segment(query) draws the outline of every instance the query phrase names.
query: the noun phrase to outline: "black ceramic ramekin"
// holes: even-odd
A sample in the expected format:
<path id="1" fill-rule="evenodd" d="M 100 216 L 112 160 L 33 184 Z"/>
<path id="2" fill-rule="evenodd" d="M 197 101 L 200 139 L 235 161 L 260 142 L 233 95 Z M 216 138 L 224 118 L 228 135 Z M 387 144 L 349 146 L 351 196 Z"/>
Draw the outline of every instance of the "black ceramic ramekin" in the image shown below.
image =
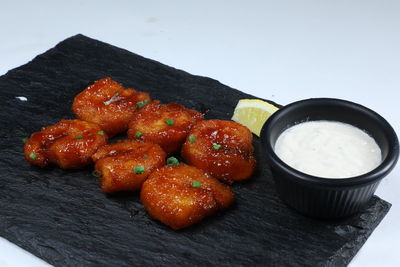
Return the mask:
<path id="1" fill-rule="evenodd" d="M 360 211 L 371 198 L 380 182 L 394 167 L 398 159 L 399 153 L 399 144 L 396 134 L 387 121 L 374 111 L 358 104 L 343 100 L 326 98 L 317 98 L 295 102 L 283 107 L 272 115 L 264 126 L 261 132 L 261 140 L 265 154 L 270 165 L 278 193 L 287 204 L 301 213 L 318 218 L 338 218 L 348 216 Z M 288 128 L 298 123 L 312 120 L 330 120 L 344 122 L 355 126 L 363 130 L 373 137 L 381 149 L 382 153 L 382 163 L 375 169 L 365 174 L 350 178 L 339 179 L 321 178 L 309 175 L 296 170 L 284 163 L 274 152 L 274 145 L 279 135 Z"/>

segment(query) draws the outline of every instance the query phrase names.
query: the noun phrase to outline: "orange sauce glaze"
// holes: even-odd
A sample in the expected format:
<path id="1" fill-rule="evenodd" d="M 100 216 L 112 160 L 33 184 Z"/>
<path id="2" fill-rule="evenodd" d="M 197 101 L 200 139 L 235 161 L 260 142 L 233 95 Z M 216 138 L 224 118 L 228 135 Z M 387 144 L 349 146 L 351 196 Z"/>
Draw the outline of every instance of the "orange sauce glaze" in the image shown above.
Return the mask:
<path id="1" fill-rule="evenodd" d="M 129 121 L 136 110 L 136 104 L 141 101 L 146 100 L 151 101 L 149 94 L 144 92 L 140 92 L 130 88 L 126 89 L 119 83 L 115 82 L 110 78 L 104 78 L 93 83 L 75 97 L 73 104 L 72 109 L 77 118 L 87 121 L 97 123 L 110 137 L 127 130 Z"/>
<path id="2" fill-rule="evenodd" d="M 47 166 L 49 163 L 53 163 L 64 169 L 78 169 L 83 167 L 92 162 L 91 156 L 100 147 L 106 144 L 108 137 L 97 124 L 79 120 L 63 120 L 51 126 L 44 127 L 38 132 L 32 134 L 25 144 L 24 149 L 25 158 L 31 163 L 43 167 Z"/>
<path id="3" fill-rule="evenodd" d="M 95 170 L 99 171 L 102 175 L 99 180 L 103 191 L 107 193 L 110 193 L 118 191 L 135 191 L 140 189 L 143 183 L 147 178 L 155 169 L 164 165 L 165 163 L 166 154 L 159 145 L 152 143 L 128 140 L 124 140 L 113 144 L 109 144 L 102 147 L 91 157 L 95 163 Z M 141 166 L 144 167 L 144 172 L 135 174 L 133 169 L 137 166 Z"/>
<path id="4" fill-rule="evenodd" d="M 141 201 L 149 214 L 156 219 L 176 230 L 186 227 L 198 222 L 216 211 L 228 208 L 232 203 L 234 199 L 233 193 L 229 186 L 223 184 L 208 174 L 194 167 L 180 163 L 177 167 L 165 166 L 153 172 L 147 180 L 143 184 L 140 196 Z M 193 187 L 193 182 L 197 183 L 198 187 Z"/>
<path id="5" fill-rule="evenodd" d="M 131 139 L 144 140 L 158 144 L 168 153 L 179 151 L 188 133 L 195 123 L 203 120 L 203 114 L 175 103 L 165 104 L 167 105 L 162 104 L 158 101 L 153 101 L 140 109 L 138 112 L 136 112 L 129 125 L 128 136 Z M 173 125 L 169 125 L 165 122 L 171 118 L 173 121 Z M 141 133 L 140 137 L 135 136 L 137 132 Z"/>
<path id="6" fill-rule="evenodd" d="M 187 163 L 195 166 L 211 174 L 212 176 L 230 183 L 237 180 L 249 179 L 255 170 L 256 160 L 253 154 L 254 150 L 252 143 L 253 137 L 251 132 L 244 126 L 232 121 L 222 120 L 204 120 L 193 127 L 187 138 L 182 148 L 181 154 Z"/>

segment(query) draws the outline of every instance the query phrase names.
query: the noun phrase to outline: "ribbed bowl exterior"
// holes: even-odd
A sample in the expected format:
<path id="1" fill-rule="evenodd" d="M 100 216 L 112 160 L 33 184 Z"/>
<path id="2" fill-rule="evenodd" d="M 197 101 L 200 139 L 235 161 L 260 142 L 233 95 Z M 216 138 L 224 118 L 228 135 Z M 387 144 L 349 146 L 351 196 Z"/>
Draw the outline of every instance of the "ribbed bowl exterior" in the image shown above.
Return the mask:
<path id="1" fill-rule="evenodd" d="M 387 121 L 374 111 L 355 103 L 339 99 L 319 98 L 298 101 L 281 108 L 268 119 L 261 132 L 261 140 L 266 158 L 271 168 L 277 190 L 282 199 L 292 208 L 306 215 L 318 218 L 337 218 L 349 216 L 363 209 L 374 193 L 380 182 L 396 165 L 399 155 L 399 142 L 396 134 Z M 374 138 L 381 149 L 382 155 L 382 163 L 372 171 L 355 177 L 340 179 L 321 178 L 305 174 L 287 165 L 275 153 L 274 146 L 277 139 L 284 130 L 298 123 L 313 120 L 329 120 L 347 123 L 355 126 L 365 131 Z"/>
<path id="2" fill-rule="evenodd" d="M 278 193 L 282 199 L 292 208 L 308 216 L 327 219 L 334 218 L 346 217 L 361 211 L 373 195 L 377 188 L 381 180 L 376 181 L 376 182 L 355 187 L 343 187 L 331 188 L 321 187 L 313 185 L 313 186 L 295 182 L 284 176 L 286 175 L 273 172 L 274 179 Z"/>

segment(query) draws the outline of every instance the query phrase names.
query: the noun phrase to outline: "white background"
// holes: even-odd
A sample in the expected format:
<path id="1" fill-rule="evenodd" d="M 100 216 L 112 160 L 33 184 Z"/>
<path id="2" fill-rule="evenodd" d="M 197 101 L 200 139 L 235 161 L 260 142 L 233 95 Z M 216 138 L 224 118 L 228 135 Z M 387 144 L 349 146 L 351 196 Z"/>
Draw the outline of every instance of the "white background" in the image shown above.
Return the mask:
<path id="1" fill-rule="evenodd" d="M 317 97 L 335 97 L 357 102 L 375 110 L 388 120 L 400 134 L 400 1 L 381 0 L 371 1 L 367 0 L 305 1 L 296 0 L 258 1 L 221 1 L 215 0 L 185 1 L 13 1 L 0 0 L 0 76 L 9 70 L 26 63 L 35 56 L 46 51 L 64 39 L 78 33 L 112 44 L 194 74 L 211 77 L 242 91 L 283 104 L 306 98 Z M 368 240 L 349 266 L 400 266 L 399 248 L 400 236 L 400 176 L 400 166 L 381 182 L 376 194 L 394 205 L 392 209 Z M 43 266 L 44 263 L 5 240 L 0 240 L 0 266 Z"/>

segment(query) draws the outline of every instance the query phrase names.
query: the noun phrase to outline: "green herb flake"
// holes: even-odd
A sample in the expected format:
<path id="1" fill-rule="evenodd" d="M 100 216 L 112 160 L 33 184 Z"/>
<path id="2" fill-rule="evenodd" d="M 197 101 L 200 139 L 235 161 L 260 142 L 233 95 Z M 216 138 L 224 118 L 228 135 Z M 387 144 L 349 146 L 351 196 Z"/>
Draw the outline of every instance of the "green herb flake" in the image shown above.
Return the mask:
<path id="1" fill-rule="evenodd" d="M 92 173 L 92 175 L 97 178 L 103 177 L 101 176 L 103 175 L 101 171 L 97 170 L 94 170 Z"/>
<path id="2" fill-rule="evenodd" d="M 192 144 L 195 143 L 196 139 L 194 135 L 190 135 L 189 137 L 189 141 L 191 145 Z"/>
<path id="3" fill-rule="evenodd" d="M 28 138 L 23 138 L 21 139 L 23 143 L 26 143 L 28 140 Z"/>
<path id="4" fill-rule="evenodd" d="M 170 166 L 178 166 L 179 164 L 179 160 L 177 158 L 173 157 L 169 157 L 167 160 L 167 165 Z"/>
<path id="5" fill-rule="evenodd" d="M 143 158 L 147 159 L 149 157 L 148 154 L 144 154 L 143 157 Z"/>
<path id="6" fill-rule="evenodd" d="M 213 143 L 213 149 L 218 150 L 221 148 L 221 145 L 216 143 Z"/>
<path id="7" fill-rule="evenodd" d="M 135 134 L 136 138 L 140 138 L 142 135 L 143 134 L 139 131 L 138 130 Z"/>
<path id="8" fill-rule="evenodd" d="M 108 105 L 119 100 L 121 100 L 121 98 L 117 98 L 117 97 L 119 94 L 118 90 L 117 92 L 115 92 L 113 96 L 107 101 L 103 102 L 105 106 L 106 104 L 106 106 Z"/>
<path id="9" fill-rule="evenodd" d="M 97 134 L 100 136 L 103 136 L 104 135 L 104 131 L 102 129 L 100 132 L 99 130 Z"/>
<path id="10" fill-rule="evenodd" d="M 173 126 L 174 124 L 174 119 L 172 118 L 170 118 L 166 120 L 165 119 L 165 123 L 169 126 Z"/>
<path id="11" fill-rule="evenodd" d="M 149 100 L 145 99 L 147 100 L 140 101 L 136 103 L 136 108 L 138 108 L 138 109 L 143 107 L 145 105 L 149 103 Z"/>
<path id="12" fill-rule="evenodd" d="M 133 169 L 134 174 L 143 174 L 145 171 L 145 167 L 143 166 L 135 166 Z"/>
<path id="13" fill-rule="evenodd" d="M 78 139 L 82 139 L 84 137 L 81 135 L 77 135 L 76 138 Z"/>
<path id="14" fill-rule="evenodd" d="M 92 136 L 94 134 L 90 133 L 89 132 L 88 136 Z"/>
<path id="15" fill-rule="evenodd" d="M 33 159 L 34 160 L 38 159 L 37 158 L 37 156 L 33 151 L 31 154 L 30 152 L 29 158 Z"/>
<path id="16" fill-rule="evenodd" d="M 198 181 L 196 180 L 192 182 L 192 187 L 198 188 L 201 187 L 201 183 Z"/>

